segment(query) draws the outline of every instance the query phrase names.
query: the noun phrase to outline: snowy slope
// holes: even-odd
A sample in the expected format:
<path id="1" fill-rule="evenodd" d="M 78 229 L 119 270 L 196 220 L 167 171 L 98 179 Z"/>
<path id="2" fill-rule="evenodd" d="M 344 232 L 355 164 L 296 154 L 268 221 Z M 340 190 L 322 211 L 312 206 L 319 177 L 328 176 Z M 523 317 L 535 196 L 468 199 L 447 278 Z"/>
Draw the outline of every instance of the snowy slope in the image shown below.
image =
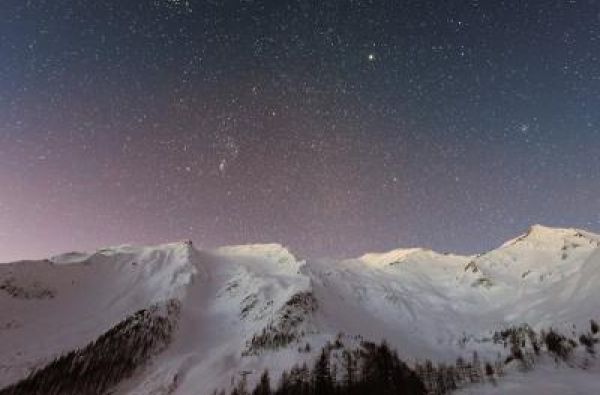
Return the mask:
<path id="1" fill-rule="evenodd" d="M 153 303 L 184 296 L 186 286 L 197 273 L 196 269 L 190 262 L 191 245 L 184 243 L 178 243 L 150 248 L 139 248 L 127 246 L 101 250 L 93 254 L 70 254 L 36 262 L 20 262 L 0 266 L 0 333 L 0 387 L 23 376 L 32 366 L 38 366 L 64 351 L 80 347 L 93 340 L 128 315 Z"/>
<path id="2" fill-rule="evenodd" d="M 518 369 L 513 370 L 494 384 L 488 382 L 486 383 L 469 386 L 456 392 L 456 395 L 503 395 L 507 394 L 514 395 L 594 395 L 600 393 L 600 367 L 598 363 L 586 369 L 570 366 L 561 363 L 557 364 L 552 358 L 542 358 L 537 363 L 535 369 L 525 372 Z"/>
<path id="3" fill-rule="evenodd" d="M 97 251 L 93 254 L 71 253 L 43 261 L 0 264 L 0 388 L 25 376 L 30 369 L 41 366 L 62 353 L 87 344 L 132 313 L 157 302 L 179 299 L 182 307 L 178 329 L 171 345 L 130 379 L 118 386 L 116 394 L 184 394 L 209 393 L 216 387 L 227 387 L 244 372 L 252 382 L 267 366 L 274 377 L 298 361 L 311 360 L 322 345 L 343 331 L 345 339 L 387 340 L 408 360 L 429 358 L 442 361 L 470 354 L 474 349 L 484 356 L 495 356 L 499 348 L 488 340 L 496 330 L 525 322 L 535 328 L 582 326 L 600 315 L 600 236 L 583 231 L 534 226 L 525 234 L 485 254 L 477 256 L 458 256 L 421 249 L 402 249 L 340 261 L 322 260 L 300 261 L 279 244 L 222 247 L 211 251 L 198 251 L 188 241 L 152 247 L 121 246 Z"/>

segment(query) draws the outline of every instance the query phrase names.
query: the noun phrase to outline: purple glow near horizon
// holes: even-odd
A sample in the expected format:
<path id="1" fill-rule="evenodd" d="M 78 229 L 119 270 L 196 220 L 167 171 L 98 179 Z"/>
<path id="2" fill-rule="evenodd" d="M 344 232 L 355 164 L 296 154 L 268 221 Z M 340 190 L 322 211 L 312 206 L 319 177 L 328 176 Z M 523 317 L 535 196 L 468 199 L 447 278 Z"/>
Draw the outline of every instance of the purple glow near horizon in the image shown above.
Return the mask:
<path id="1" fill-rule="evenodd" d="M 155 2 L 17 1 L 10 0 L 3 8 L 0 41 L 0 261 L 42 257 L 71 250 L 87 250 L 121 243 L 152 244 L 190 238 L 199 246 L 280 241 L 302 256 L 350 256 L 369 251 L 416 245 L 467 254 L 488 249 L 521 232 L 532 223 L 600 230 L 600 51 L 599 8 L 592 2 L 519 2 L 515 4 L 480 4 L 476 2 L 431 2 L 380 4 L 368 1 L 307 3 L 298 1 L 266 2 Z"/>

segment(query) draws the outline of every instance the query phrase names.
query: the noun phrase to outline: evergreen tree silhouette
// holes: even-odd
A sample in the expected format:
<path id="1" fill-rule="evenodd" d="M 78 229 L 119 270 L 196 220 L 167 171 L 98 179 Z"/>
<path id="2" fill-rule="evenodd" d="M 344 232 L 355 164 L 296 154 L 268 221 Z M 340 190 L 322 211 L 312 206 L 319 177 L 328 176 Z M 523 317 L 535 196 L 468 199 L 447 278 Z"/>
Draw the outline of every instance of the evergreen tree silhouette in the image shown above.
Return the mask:
<path id="1" fill-rule="evenodd" d="M 271 395 L 271 391 L 270 380 L 269 375 L 267 370 L 265 370 L 262 375 L 259 383 L 252 393 L 252 395 Z"/>

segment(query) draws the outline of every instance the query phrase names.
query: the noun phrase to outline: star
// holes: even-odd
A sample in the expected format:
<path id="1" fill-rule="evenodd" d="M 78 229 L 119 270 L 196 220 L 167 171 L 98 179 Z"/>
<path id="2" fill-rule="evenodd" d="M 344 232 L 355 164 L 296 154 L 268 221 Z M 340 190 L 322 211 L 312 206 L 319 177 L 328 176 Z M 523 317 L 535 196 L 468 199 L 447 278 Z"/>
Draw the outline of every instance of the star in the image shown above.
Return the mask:
<path id="1" fill-rule="evenodd" d="M 592 1 L 579 1 L 567 7 L 536 7 L 533 2 L 456 2 L 450 15 L 444 2 L 407 2 L 402 8 L 390 2 L 334 7 L 322 2 L 241 2 L 170 0 L 135 2 L 104 0 L 101 13 L 86 9 L 86 2 L 74 1 L 67 7 L 55 7 L 47 1 L 25 9 L 16 3 L 2 8 L 8 24 L 2 33 L 0 100 L 0 229 L 19 229 L 0 237 L 0 261 L 124 242 L 145 244 L 178 239 L 181 231 L 195 225 L 189 236 L 209 246 L 260 241 L 280 241 L 303 254 L 348 256 L 412 244 L 469 253 L 482 250 L 529 225 L 529 221 L 583 227 L 592 220 L 594 231 L 600 230 L 595 213 L 600 212 L 599 149 L 600 93 L 595 56 L 598 14 Z M 39 214 L 28 209 L 41 204 L 45 209 Z M 74 23 L 65 31 L 61 23 L 72 18 Z M 145 207 L 152 207 L 153 216 L 144 217 Z M 47 232 L 58 225 L 68 232 Z"/>

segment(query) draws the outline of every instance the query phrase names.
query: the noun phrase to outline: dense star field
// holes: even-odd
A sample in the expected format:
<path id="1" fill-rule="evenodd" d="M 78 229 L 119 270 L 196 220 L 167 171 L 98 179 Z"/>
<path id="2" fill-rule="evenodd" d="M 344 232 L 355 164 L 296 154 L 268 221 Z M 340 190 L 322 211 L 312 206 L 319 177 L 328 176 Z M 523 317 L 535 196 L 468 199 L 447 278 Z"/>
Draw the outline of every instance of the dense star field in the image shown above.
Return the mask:
<path id="1" fill-rule="evenodd" d="M 0 9 L 0 261 L 39 257 L 63 251 L 124 243 L 154 243 L 190 237 L 198 246 L 278 241 L 303 255 L 350 256 L 360 252 L 415 245 L 466 253 L 486 250 L 524 230 L 530 223 L 600 229 L 600 3 L 593 0 L 498 1 L 320 1 L 148 0 L 144 1 L 4 0 Z"/>

